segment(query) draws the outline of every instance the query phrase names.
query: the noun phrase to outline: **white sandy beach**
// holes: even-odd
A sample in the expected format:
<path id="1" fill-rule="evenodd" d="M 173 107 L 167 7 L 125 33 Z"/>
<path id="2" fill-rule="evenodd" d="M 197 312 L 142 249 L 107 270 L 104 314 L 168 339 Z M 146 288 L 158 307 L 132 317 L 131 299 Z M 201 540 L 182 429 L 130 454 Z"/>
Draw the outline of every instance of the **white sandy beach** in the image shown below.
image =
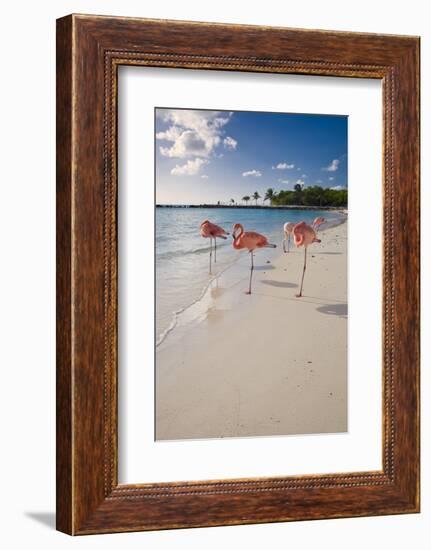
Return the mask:
<path id="1" fill-rule="evenodd" d="M 156 350 L 156 439 L 161 440 L 236 437 L 343 432 L 347 430 L 347 223 L 319 232 L 322 243 L 310 245 L 302 298 L 296 298 L 303 266 L 304 249 L 292 247 L 290 254 L 282 254 L 281 239 L 275 251 L 265 249 L 256 251 L 252 296 L 244 294 L 248 284 L 249 270 L 249 255 L 246 250 L 236 266 L 212 282 L 204 298 L 181 315 L 175 328 Z"/>

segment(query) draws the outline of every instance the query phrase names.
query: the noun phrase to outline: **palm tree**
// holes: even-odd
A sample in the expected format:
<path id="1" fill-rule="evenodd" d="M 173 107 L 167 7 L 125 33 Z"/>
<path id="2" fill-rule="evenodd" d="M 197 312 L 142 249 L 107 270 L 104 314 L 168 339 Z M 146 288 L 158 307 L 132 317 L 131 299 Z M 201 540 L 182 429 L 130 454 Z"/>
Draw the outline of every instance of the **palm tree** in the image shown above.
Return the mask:
<path id="1" fill-rule="evenodd" d="M 250 200 L 250 196 L 245 196 L 241 199 L 246 203 L 246 206 L 249 200 Z"/>
<path id="2" fill-rule="evenodd" d="M 256 190 L 253 195 L 253 199 L 255 200 L 257 206 L 257 200 L 262 197 L 260 195 Z"/>
<path id="3" fill-rule="evenodd" d="M 273 188 L 268 188 L 265 194 L 264 201 L 268 200 L 270 201 L 270 205 L 272 205 L 272 202 L 275 197 L 275 193 Z"/>
<path id="4" fill-rule="evenodd" d="M 235 200 L 232 198 L 231 197 L 230 202 L 233 206 L 235 204 Z"/>

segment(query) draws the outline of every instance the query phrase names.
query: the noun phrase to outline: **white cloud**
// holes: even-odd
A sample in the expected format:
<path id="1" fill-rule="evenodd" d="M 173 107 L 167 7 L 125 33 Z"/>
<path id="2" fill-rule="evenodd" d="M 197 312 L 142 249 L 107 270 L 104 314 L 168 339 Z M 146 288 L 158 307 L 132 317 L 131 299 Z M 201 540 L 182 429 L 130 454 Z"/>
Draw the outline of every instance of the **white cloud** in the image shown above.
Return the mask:
<path id="1" fill-rule="evenodd" d="M 340 162 L 340 160 L 336 159 L 335 159 L 326 167 L 322 168 L 322 170 L 330 172 L 334 172 L 338 170 Z"/>
<path id="2" fill-rule="evenodd" d="M 296 180 L 295 184 L 300 184 L 298 185 L 304 186 L 305 184 L 305 182 L 303 180 L 299 179 L 297 180 Z"/>
<path id="3" fill-rule="evenodd" d="M 209 176 L 205 174 L 202 174 L 201 177 L 203 179 L 208 179 Z"/>
<path id="4" fill-rule="evenodd" d="M 303 174 L 302 173 L 301 178 L 305 178 L 304 179 L 308 177 L 307 175 Z"/>
<path id="5" fill-rule="evenodd" d="M 283 179 L 278 179 L 279 182 L 285 184 L 289 184 L 289 180 Z"/>
<path id="6" fill-rule="evenodd" d="M 272 169 L 284 170 L 288 169 L 292 169 L 296 166 L 293 164 L 289 164 L 285 162 L 281 162 L 276 165 L 277 166 L 272 166 Z"/>
<path id="7" fill-rule="evenodd" d="M 165 131 L 160 132 L 156 133 L 156 138 L 161 140 L 174 141 L 179 138 L 181 134 L 181 130 L 179 128 L 175 126 L 171 126 Z"/>
<path id="8" fill-rule="evenodd" d="M 200 156 L 207 157 L 218 143 L 220 138 L 214 137 L 207 139 L 203 139 L 198 132 L 190 130 L 184 130 L 179 136 L 171 147 L 160 146 L 160 151 L 162 155 L 167 157 L 182 158 L 189 156 Z"/>
<path id="9" fill-rule="evenodd" d="M 246 177 L 250 176 L 257 177 L 261 177 L 262 175 L 262 173 L 258 170 L 252 169 L 254 170 L 247 171 L 242 173 L 242 176 Z"/>
<path id="10" fill-rule="evenodd" d="M 335 178 L 333 177 L 329 177 L 328 180 L 330 181 L 334 181 Z"/>
<path id="11" fill-rule="evenodd" d="M 160 153 L 164 156 L 172 158 L 186 158 L 191 156 L 208 157 L 213 153 L 215 149 L 222 141 L 223 128 L 230 120 L 232 113 L 225 113 L 217 111 L 183 110 L 157 109 L 157 117 L 170 125 L 166 131 L 161 131 L 156 134 L 156 139 L 164 141 L 171 142 L 171 146 L 159 146 Z"/>
<path id="12" fill-rule="evenodd" d="M 318 179 L 317 181 L 316 179 L 316 183 L 322 183 L 322 180 Z"/>
<path id="13" fill-rule="evenodd" d="M 177 165 L 170 171 L 171 175 L 178 176 L 192 176 L 198 174 L 202 166 L 208 164 L 209 161 L 198 158 L 193 160 L 189 160 L 183 165 Z"/>
<path id="14" fill-rule="evenodd" d="M 237 146 L 238 142 L 233 138 L 229 136 L 228 135 L 225 139 L 224 137 L 223 143 L 224 147 L 229 150 L 235 150 Z"/>
<path id="15" fill-rule="evenodd" d="M 342 190 L 347 189 L 343 186 L 341 185 L 337 185 L 329 188 L 332 190 Z"/>

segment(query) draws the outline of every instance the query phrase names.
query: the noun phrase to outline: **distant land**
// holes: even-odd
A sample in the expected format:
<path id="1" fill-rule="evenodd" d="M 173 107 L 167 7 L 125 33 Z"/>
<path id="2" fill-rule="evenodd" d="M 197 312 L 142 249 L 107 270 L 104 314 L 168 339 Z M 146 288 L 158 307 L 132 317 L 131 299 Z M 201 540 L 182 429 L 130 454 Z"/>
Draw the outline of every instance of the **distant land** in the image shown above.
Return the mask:
<path id="1" fill-rule="evenodd" d="M 207 208 L 205 209 L 214 208 L 239 209 L 268 209 L 291 210 L 325 210 L 342 211 L 347 210 L 346 206 L 339 207 L 337 206 L 316 206 L 294 205 L 248 205 L 250 206 L 242 205 L 211 204 L 201 204 L 197 205 L 191 204 L 156 204 L 156 208 Z"/>

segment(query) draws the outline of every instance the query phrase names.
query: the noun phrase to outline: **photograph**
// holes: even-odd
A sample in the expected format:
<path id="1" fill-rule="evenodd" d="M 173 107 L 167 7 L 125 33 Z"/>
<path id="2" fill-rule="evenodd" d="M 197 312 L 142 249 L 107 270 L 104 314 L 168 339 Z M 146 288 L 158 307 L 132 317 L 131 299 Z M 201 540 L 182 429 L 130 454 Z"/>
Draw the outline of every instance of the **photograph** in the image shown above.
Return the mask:
<path id="1" fill-rule="evenodd" d="M 348 429 L 347 354 L 348 306 L 347 298 L 348 232 L 348 116 L 311 113 L 211 110 L 157 106 L 154 111 L 155 185 L 155 441 L 345 433 Z"/>

